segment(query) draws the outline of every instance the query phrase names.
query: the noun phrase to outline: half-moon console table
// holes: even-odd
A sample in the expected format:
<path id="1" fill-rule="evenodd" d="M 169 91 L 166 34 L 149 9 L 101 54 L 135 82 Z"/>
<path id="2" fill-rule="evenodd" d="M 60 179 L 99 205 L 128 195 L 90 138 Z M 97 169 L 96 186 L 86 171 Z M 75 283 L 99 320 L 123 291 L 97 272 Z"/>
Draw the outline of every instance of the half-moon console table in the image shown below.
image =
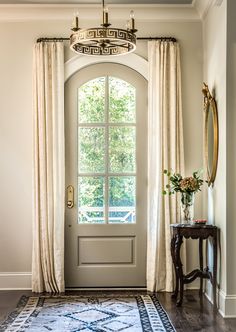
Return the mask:
<path id="1" fill-rule="evenodd" d="M 178 297 L 178 293 L 180 293 L 179 299 L 176 304 L 178 306 L 182 306 L 184 284 L 188 284 L 195 280 L 196 278 L 200 277 L 200 287 L 199 294 L 202 295 L 203 285 L 203 279 L 208 279 L 212 282 L 213 296 L 213 300 L 214 308 L 216 308 L 216 296 L 217 274 L 217 239 L 218 227 L 211 225 L 202 225 L 180 224 L 171 224 L 172 232 L 171 247 L 171 251 L 172 259 L 174 266 L 176 279 L 176 283 L 175 290 L 172 296 L 176 301 Z M 180 255 L 180 251 L 181 245 L 183 241 L 183 238 L 199 239 L 199 257 L 200 269 L 196 269 L 189 273 L 185 275 L 183 273 L 182 264 Z M 213 272 L 210 272 L 208 266 L 203 269 L 203 240 L 207 239 L 212 236 L 213 250 Z"/>

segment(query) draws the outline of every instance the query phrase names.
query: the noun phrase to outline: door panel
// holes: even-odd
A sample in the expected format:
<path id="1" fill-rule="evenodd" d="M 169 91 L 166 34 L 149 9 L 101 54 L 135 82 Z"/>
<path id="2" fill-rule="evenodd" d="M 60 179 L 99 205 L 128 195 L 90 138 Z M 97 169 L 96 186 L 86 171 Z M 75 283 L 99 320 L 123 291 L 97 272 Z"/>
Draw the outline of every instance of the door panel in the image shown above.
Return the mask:
<path id="1" fill-rule="evenodd" d="M 79 254 L 78 252 L 79 261 L 78 265 L 89 264 L 134 264 L 134 254 L 133 256 L 134 248 L 134 242 L 135 238 L 129 237 L 121 237 L 111 236 L 109 237 L 78 237 L 79 244 L 78 246 Z"/>
<path id="2" fill-rule="evenodd" d="M 88 67 L 76 73 L 66 82 L 65 91 L 65 115 L 66 155 L 66 186 L 72 185 L 74 189 L 74 208 L 66 208 L 65 243 L 65 275 L 67 287 L 144 287 L 146 283 L 146 233 L 147 141 L 147 82 L 141 75 L 127 67 L 121 65 L 104 63 Z"/>

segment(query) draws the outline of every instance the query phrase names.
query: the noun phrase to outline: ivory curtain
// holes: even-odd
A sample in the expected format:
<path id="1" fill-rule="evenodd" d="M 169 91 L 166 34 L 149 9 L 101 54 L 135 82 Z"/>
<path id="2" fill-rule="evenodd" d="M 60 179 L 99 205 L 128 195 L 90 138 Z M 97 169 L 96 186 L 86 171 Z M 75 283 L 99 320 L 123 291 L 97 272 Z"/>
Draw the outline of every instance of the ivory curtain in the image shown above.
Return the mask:
<path id="1" fill-rule="evenodd" d="M 34 134 L 34 169 L 33 190 L 34 194 L 33 223 L 33 244 L 32 267 L 32 291 L 37 292 L 47 291 L 48 292 L 64 292 L 64 286 L 64 187 L 65 183 L 64 148 L 64 54 L 62 42 L 44 42 L 35 44 L 34 48 L 33 77 L 33 100 Z"/>
<path id="2" fill-rule="evenodd" d="M 180 203 L 177 195 L 169 196 L 163 196 L 162 191 L 166 183 L 163 173 L 164 169 L 171 169 L 175 172 L 183 174 L 184 170 L 183 134 L 182 115 L 181 86 L 180 59 L 180 52 L 178 43 L 167 41 L 149 41 L 148 46 L 149 74 L 149 90 L 148 129 L 148 223 L 147 256 L 147 287 L 149 291 L 173 291 L 173 273 L 170 249 L 171 236 L 170 231 L 170 224 L 179 222 L 180 218 Z"/>

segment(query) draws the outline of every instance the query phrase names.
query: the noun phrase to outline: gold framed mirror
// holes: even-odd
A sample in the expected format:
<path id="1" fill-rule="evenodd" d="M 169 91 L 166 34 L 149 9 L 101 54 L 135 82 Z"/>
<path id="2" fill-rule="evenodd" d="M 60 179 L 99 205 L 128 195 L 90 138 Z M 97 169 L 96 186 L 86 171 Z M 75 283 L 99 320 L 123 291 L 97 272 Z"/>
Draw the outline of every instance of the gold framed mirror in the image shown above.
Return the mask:
<path id="1" fill-rule="evenodd" d="M 203 83 L 202 91 L 204 98 L 204 111 L 205 115 L 204 124 L 204 149 L 205 163 L 207 171 L 207 178 L 208 186 L 213 185 L 216 175 L 218 160 L 218 152 L 219 138 L 218 117 L 217 108 L 215 99 L 210 92 L 207 84 Z"/>

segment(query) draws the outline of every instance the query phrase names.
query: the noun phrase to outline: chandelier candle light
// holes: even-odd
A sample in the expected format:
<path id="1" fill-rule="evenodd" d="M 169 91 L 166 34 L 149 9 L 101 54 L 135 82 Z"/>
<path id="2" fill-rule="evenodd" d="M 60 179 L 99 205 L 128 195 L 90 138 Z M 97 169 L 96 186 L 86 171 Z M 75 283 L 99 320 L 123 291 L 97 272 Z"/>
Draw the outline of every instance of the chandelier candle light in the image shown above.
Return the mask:
<path id="1" fill-rule="evenodd" d="M 104 56 L 109 55 L 118 55 L 127 54 L 133 52 L 136 48 L 136 37 L 135 33 L 138 31 L 135 28 L 134 12 L 132 10 L 130 13 L 130 19 L 126 25 L 126 29 L 112 28 L 109 22 L 108 12 L 108 8 L 104 4 L 104 0 L 102 2 L 103 22 L 100 27 L 84 29 L 79 29 L 79 23 L 78 12 L 74 17 L 72 29 L 72 34 L 70 37 L 70 48 L 75 52 L 79 54 L 99 56 L 100 55 Z"/>

